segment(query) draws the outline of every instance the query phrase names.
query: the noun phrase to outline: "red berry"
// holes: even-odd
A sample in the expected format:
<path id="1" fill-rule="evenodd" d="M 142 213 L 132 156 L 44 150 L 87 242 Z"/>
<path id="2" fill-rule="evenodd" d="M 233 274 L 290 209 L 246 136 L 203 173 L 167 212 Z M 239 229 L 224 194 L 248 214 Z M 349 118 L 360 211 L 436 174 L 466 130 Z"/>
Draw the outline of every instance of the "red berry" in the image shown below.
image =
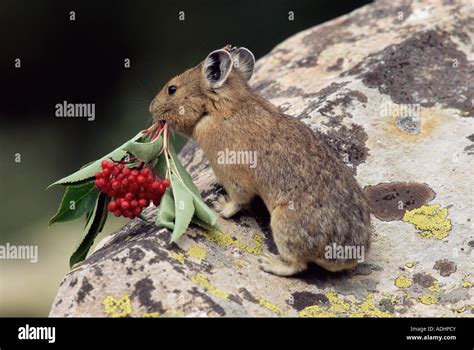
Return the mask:
<path id="1" fill-rule="evenodd" d="M 129 193 L 126 193 L 124 197 L 126 199 L 124 200 L 131 201 L 133 198 L 133 194 L 131 192 L 127 192 Z"/>
<path id="2" fill-rule="evenodd" d="M 111 173 L 109 168 L 105 168 L 102 172 L 102 173 L 104 177 L 108 177 Z"/>
<path id="3" fill-rule="evenodd" d="M 108 168 L 109 164 L 109 162 L 105 160 L 104 159 L 101 163 L 101 165 L 102 169 L 106 170 L 104 169 Z"/>
<path id="4" fill-rule="evenodd" d="M 113 212 L 116 217 L 118 217 L 122 215 L 122 211 L 119 209 L 118 209 Z"/>
<path id="5" fill-rule="evenodd" d="M 116 191 L 120 189 L 120 182 L 115 180 L 116 181 L 113 181 L 111 185 L 112 189 Z"/>
<path id="6" fill-rule="evenodd" d="M 142 184 L 146 181 L 145 177 L 141 176 L 140 174 L 137 178 L 137 182 L 138 184 Z"/>
<path id="7" fill-rule="evenodd" d="M 118 207 L 116 202 L 115 201 L 111 201 L 108 205 L 108 211 L 113 212 L 116 210 L 117 210 Z"/>
<path id="8" fill-rule="evenodd" d="M 102 172 L 98 172 L 98 174 L 97 172 L 95 176 L 97 180 L 99 178 L 100 178 L 104 177 L 103 176 Z"/>
<path id="9" fill-rule="evenodd" d="M 138 201 L 134 199 L 130 201 L 130 207 L 133 208 L 137 207 L 139 203 L 138 202 Z"/>
<path id="10" fill-rule="evenodd" d="M 143 168 L 140 172 L 141 175 L 145 177 L 147 177 L 149 175 L 150 171 L 148 168 Z"/>
<path id="11" fill-rule="evenodd" d="M 125 210 L 129 208 L 130 207 L 130 203 L 128 201 L 124 200 L 123 200 L 120 205 L 121 205 L 121 208 Z"/>
<path id="12" fill-rule="evenodd" d="M 162 184 L 165 188 L 169 187 L 171 183 L 170 184 L 170 180 L 165 178 L 164 180 L 163 178 Z"/>
<path id="13" fill-rule="evenodd" d="M 133 210 L 133 214 L 136 216 L 140 215 L 142 211 L 143 210 L 139 207 L 135 207 Z"/>
<path id="14" fill-rule="evenodd" d="M 143 208 L 144 207 L 148 206 L 148 201 L 146 199 L 143 198 L 139 199 L 138 204 L 138 205 Z"/>
<path id="15" fill-rule="evenodd" d="M 131 174 L 131 170 L 129 168 L 125 167 L 122 169 L 122 174 L 126 175 L 127 176 Z"/>
<path id="16" fill-rule="evenodd" d="M 128 178 L 127 180 L 126 178 L 122 180 L 121 183 L 123 187 L 127 187 L 129 184 Z"/>
<path id="17" fill-rule="evenodd" d="M 120 175 L 116 176 L 116 180 L 119 181 L 121 181 L 126 177 L 122 174 L 118 174 Z"/>
<path id="18" fill-rule="evenodd" d="M 136 182 L 132 182 L 131 184 L 130 182 L 130 191 L 135 192 L 137 192 L 139 188 L 139 186 Z"/>
<path id="19" fill-rule="evenodd" d="M 151 186 L 151 189 L 156 192 L 159 192 L 161 189 L 161 185 L 159 181 L 154 181 Z"/>
<path id="20" fill-rule="evenodd" d="M 125 167 L 123 163 L 119 163 L 118 165 L 117 163 L 117 169 L 120 171 L 122 171 Z"/>
<path id="21" fill-rule="evenodd" d="M 112 197 L 116 196 L 114 195 L 116 194 L 111 194 L 115 192 L 112 188 L 110 183 L 109 182 L 105 184 L 101 190 L 105 193 Z"/>
<path id="22" fill-rule="evenodd" d="M 117 176 L 119 173 L 120 172 L 118 168 L 117 167 L 113 167 L 112 169 L 111 167 L 111 173 L 113 176 Z"/>
<path id="23" fill-rule="evenodd" d="M 139 174 L 138 170 L 135 169 L 131 171 L 131 175 L 135 177 L 139 176 Z"/>

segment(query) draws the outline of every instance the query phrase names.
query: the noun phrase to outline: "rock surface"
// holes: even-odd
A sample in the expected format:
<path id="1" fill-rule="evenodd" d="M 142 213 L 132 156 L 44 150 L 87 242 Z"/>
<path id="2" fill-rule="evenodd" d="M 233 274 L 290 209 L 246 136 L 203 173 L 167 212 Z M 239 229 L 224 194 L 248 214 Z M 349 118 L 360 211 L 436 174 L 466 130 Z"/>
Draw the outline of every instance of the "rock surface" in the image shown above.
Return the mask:
<path id="1" fill-rule="evenodd" d="M 471 1 L 433 1 L 420 2 L 402 1 L 382 1 L 366 6 L 347 15 L 299 33 L 285 41 L 260 60 L 251 83 L 254 88 L 282 110 L 323 133 L 331 147 L 354 172 L 360 184 L 367 187 L 374 210 L 375 240 L 366 261 L 353 270 L 339 273 L 328 273 L 315 266 L 295 278 L 279 278 L 258 270 L 257 260 L 262 252 L 275 250 L 269 228 L 269 218 L 261 202 L 230 220 L 218 219 L 222 232 L 205 232 L 193 226 L 177 245 L 169 245 L 169 232 L 137 219 L 101 243 L 99 248 L 80 266 L 64 277 L 51 310 L 50 316 L 313 316 L 317 317 L 336 316 L 390 317 L 395 316 L 474 316 L 473 273 L 474 226 L 472 173 L 474 169 L 474 86 L 473 71 L 474 9 Z M 189 143 L 182 153 L 182 159 L 210 205 L 222 191 L 201 151 Z M 153 208 L 145 214 L 153 222 Z"/>

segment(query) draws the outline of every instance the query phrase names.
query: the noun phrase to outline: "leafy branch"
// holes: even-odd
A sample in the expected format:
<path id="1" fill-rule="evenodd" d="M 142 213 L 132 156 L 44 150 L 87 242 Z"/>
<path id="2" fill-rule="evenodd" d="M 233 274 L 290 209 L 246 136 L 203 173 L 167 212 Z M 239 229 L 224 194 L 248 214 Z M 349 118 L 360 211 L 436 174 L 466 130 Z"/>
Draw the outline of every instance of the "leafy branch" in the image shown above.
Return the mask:
<path id="1" fill-rule="evenodd" d="M 49 225 L 59 222 L 74 220 L 86 215 L 86 223 L 83 233 L 83 237 L 70 259 L 70 267 L 85 259 L 96 237 L 102 230 L 107 219 L 108 211 L 112 205 L 110 196 L 100 190 L 95 179 L 102 170 L 104 160 L 119 163 L 122 168 L 139 169 L 150 167 L 154 173 L 169 180 L 171 184 L 162 195 L 155 221 L 156 225 L 172 230 L 170 241 L 175 243 L 186 231 L 191 222 L 208 229 L 217 228 L 215 213 L 204 203 L 197 188 L 194 184 L 190 175 L 179 160 L 177 154 L 184 144 L 184 138 L 170 130 L 167 124 L 156 123 L 146 130 L 142 131 L 116 149 L 95 161 L 84 166 L 74 173 L 55 182 L 49 186 L 60 185 L 67 186 L 57 213 L 49 220 Z"/>

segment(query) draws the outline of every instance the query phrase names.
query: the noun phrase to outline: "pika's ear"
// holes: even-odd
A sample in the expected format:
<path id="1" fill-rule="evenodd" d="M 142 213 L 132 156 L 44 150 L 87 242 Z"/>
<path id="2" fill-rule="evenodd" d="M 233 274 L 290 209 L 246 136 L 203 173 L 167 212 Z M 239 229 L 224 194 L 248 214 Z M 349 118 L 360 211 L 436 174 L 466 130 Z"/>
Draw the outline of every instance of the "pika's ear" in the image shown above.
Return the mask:
<path id="1" fill-rule="evenodd" d="M 251 76 L 253 75 L 255 63 L 255 58 L 252 52 L 246 48 L 241 47 L 231 51 L 231 55 L 233 60 L 233 65 L 242 75 L 246 81 L 250 80 Z"/>
<path id="2" fill-rule="evenodd" d="M 232 69 L 232 58 L 230 54 L 226 51 L 221 49 L 211 52 L 206 58 L 203 63 L 202 69 L 202 73 L 205 79 L 209 84 L 211 88 L 217 88 L 221 87 L 226 80 Z"/>

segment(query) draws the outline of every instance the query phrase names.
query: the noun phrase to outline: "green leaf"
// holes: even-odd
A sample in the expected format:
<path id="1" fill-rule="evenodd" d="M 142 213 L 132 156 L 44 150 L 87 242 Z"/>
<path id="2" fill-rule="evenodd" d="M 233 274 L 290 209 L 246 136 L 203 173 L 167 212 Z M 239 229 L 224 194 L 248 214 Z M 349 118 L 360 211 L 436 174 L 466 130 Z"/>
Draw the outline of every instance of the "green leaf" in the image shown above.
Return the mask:
<path id="1" fill-rule="evenodd" d="M 193 199 L 190 191 L 180 179 L 174 174 L 171 175 L 171 180 L 173 191 L 175 206 L 175 223 L 173 231 L 171 238 L 171 242 L 176 242 L 186 231 L 189 225 L 194 214 L 194 210 Z"/>
<path id="2" fill-rule="evenodd" d="M 180 162 L 178 157 L 172 144 L 170 144 L 169 151 L 170 155 L 172 158 L 176 167 L 176 169 L 188 189 L 195 194 L 200 197 L 200 193 L 198 189 L 194 184 L 191 176 L 186 169 Z"/>
<path id="3" fill-rule="evenodd" d="M 195 215 L 190 222 L 208 231 L 211 231 L 216 229 L 220 230 L 219 226 L 217 224 L 213 226 L 211 226 L 207 224 L 203 221 L 201 220 Z"/>
<path id="4" fill-rule="evenodd" d="M 173 144 L 174 150 L 175 150 L 178 155 L 182 149 L 186 144 L 188 140 L 186 137 L 181 134 L 170 130 L 170 135 L 171 143 Z"/>
<path id="5" fill-rule="evenodd" d="M 166 172 L 167 166 L 165 156 L 166 158 L 164 151 L 159 157 L 157 160 L 156 164 L 154 166 L 155 170 L 157 171 L 161 178 L 165 178 L 166 176 Z"/>
<path id="6" fill-rule="evenodd" d="M 88 216 L 88 220 L 84 229 L 84 236 L 82 240 L 75 250 L 70 259 L 70 266 L 71 268 L 76 264 L 82 261 L 86 258 L 88 252 L 93 244 L 96 237 L 102 230 L 104 225 L 107 218 L 108 213 L 106 208 L 110 200 L 110 198 L 101 192 L 97 199 L 96 204 L 93 209 Z"/>
<path id="7" fill-rule="evenodd" d="M 173 193 L 172 188 L 168 187 L 165 192 L 161 200 L 158 212 L 156 218 L 155 222 L 157 226 L 164 227 L 173 230 L 174 228 L 175 211 L 175 207 Z"/>
<path id="8" fill-rule="evenodd" d="M 123 150 L 127 151 L 133 155 L 138 159 L 142 161 L 147 163 L 156 158 L 157 158 L 163 147 L 163 133 L 160 134 L 156 139 L 151 142 L 143 142 L 131 141 L 125 144 L 125 147 L 123 147 Z"/>
<path id="9" fill-rule="evenodd" d="M 81 181 L 94 177 L 96 173 L 101 171 L 101 162 L 104 160 L 110 160 L 119 161 L 123 159 L 128 153 L 123 148 L 127 146 L 127 144 L 135 141 L 143 137 L 143 131 L 142 131 L 136 135 L 136 136 L 105 156 L 93 162 L 70 175 L 55 182 L 47 187 L 49 188 L 55 185 L 63 185 L 74 184 Z"/>
<path id="10" fill-rule="evenodd" d="M 89 212 L 93 209 L 99 195 L 100 190 L 95 186 L 93 182 L 89 182 L 78 186 L 68 186 L 66 189 L 59 208 L 57 212 L 50 220 L 48 224 L 49 226 L 54 223 L 68 221 L 76 219 Z"/>
<path id="11" fill-rule="evenodd" d="M 195 215 L 197 218 L 201 220 L 208 225 L 215 228 L 216 226 L 217 221 L 217 217 L 213 210 L 209 208 L 206 204 L 202 199 L 200 195 L 195 195 L 197 194 L 192 193 L 194 206 L 195 208 Z"/>
<path id="12" fill-rule="evenodd" d="M 176 166 L 176 169 L 193 198 L 193 204 L 195 208 L 195 216 L 211 227 L 216 227 L 217 217 L 213 210 L 208 207 L 202 199 L 200 193 L 198 189 L 193 182 L 191 176 L 183 165 L 181 164 L 175 151 L 173 145 L 170 145 L 170 154 L 173 159 Z M 162 169 L 166 169 L 166 163 L 163 155 L 158 161 L 157 167 L 157 171 L 161 173 Z"/>

